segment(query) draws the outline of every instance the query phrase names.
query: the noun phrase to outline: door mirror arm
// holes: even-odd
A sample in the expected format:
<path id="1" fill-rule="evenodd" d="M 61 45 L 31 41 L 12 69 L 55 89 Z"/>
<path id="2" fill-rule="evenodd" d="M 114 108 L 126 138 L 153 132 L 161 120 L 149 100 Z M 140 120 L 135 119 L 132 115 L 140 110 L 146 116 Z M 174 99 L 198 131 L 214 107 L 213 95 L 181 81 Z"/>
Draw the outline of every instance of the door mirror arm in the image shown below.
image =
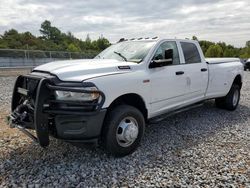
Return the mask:
<path id="1" fill-rule="evenodd" d="M 155 59 L 150 62 L 149 67 L 149 68 L 164 67 L 162 66 L 172 65 L 173 63 L 173 49 L 167 49 L 166 51 L 165 49 L 164 56 L 165 56 L 164 59 L 158 59 L 160 60 L 156 59 L 158 60 Z"/>

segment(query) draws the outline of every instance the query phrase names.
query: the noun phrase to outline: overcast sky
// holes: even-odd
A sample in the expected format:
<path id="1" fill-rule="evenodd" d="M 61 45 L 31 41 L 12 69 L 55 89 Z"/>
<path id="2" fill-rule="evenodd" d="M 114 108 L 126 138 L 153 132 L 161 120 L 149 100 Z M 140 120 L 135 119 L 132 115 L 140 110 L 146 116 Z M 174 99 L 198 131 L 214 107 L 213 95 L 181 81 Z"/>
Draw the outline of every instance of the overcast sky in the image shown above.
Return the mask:
<path id="1" fill-rule="evenodd" d="M 1 0 L 0 5 L 0 34 L 6 30 L 14 28 L 20 31 L 29 31 L 36 35 L 39 35 L 40 24 L 46 19 L 51 21 L 53 25 L 57 27 L 64 32 L 70 31 L 79 38 L 85 39 L 88 32 L 93 40 L 102 35 L 113 42 L 123 37 L 127 38 L 140 37 L 152 37 L 157 36 L 167 38 L 191 38 L 194 34 L 200 39 L 204 39 L 214 41 L 224 41 L 238 47 L 244 46 L 246 41 L 250 39 L 250 0 L 116 0 L 103 0 L 101 1 L 93 0 Z"/>

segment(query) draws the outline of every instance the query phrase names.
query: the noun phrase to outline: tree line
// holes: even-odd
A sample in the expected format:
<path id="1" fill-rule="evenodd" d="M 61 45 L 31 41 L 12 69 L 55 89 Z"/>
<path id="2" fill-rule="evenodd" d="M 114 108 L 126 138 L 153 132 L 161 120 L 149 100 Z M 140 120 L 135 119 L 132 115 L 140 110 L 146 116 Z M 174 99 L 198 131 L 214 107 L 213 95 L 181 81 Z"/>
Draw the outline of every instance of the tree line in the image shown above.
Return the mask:
<path id="1" fill-rule="evenodd" d="M 96 40 L 92 40 L 87 34 L 86 40 L 82 40 L 75 37 L 71 32 L 65 33 L 61 31 L 56 27 L 51 25 L 51 21 L 45 20 L 41 25 L 40 32 L 42 36 L 35 37 L 32 33 L 28 32 L 20 33 L 16 30 L 12 29 L 5 31 L 3 35 L 0 35 L 0 48 L 11 49 L 25 49 L 32 50 L 55 51 L 64 51 L 75 52 L 94 51 L 99 52 L 110 46 L 110 42 L 105 38 L 101 36 Z"/>
<path id="2" fill-rule="evenodd" d="M 203 40 L 197 40 L 199 39 L 195 36 L 193 36 L 192 39 L 198 41 L 201 47 L 203 52 L 206 57 L 235 57 L 245 59 L 250 58 L 250 41 L 247 41 L 245 45 L 245 47 L 239 48 L 234 47 L 234 46 L 229 44 L 229 45 L 224 42 L 219 42 L 217 43 L 209 41 Z"/>
<path id="3" fill-rule="evenodd" d="M 98 53 L 106 48 L 112 44 L 107 39 L 102 36 L 96 40 L 92 40 L 88 34 L 85 40 L 79 39 L 74 36 L 71 32 L 65 33 L 61 31 L 56 27 L 51 25 L 51 21 L 45 20 L 41 25 L 40 32 L 42 36 L 35 36 L 31 33 L 27 31 L 28 32 L 21 33 L 14 29 L 9 30 L 4 32 L 3 35 L 0 35 L 0 48 L 9 49 L 25 49 L 32 50 L 55 51 L 82 52 L 93 52 L 94 55 Z M 234 47 L 233 45 L 229 45 L 224 42 L 219 42 L 217 43 L 209 41 L 203 40 L 199 40 L 195 35 L 191 39 L 199 41 L 201 47 L 206 57 L 231 57 L 250 58 L 250 41 L 247 41 L 245 47 L 239 48 Z"/>

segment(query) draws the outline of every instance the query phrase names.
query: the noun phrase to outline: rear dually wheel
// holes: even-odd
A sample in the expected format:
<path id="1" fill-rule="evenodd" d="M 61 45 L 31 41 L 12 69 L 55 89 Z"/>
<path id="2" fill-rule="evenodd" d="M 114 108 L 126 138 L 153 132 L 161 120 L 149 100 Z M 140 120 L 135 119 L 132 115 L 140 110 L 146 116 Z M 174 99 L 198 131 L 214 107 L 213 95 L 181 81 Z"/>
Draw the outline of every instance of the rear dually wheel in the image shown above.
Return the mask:
<path id="1" fill-rule="evenodd" d="M 240 98 L 240 86 L 236 84 L 233 84 L 228 94 L 224 97 L 219 98 L 215 99 L 216 106 L 220 108 L 226 109 L 232 111 L 236 109 L 238 105 Z"/>

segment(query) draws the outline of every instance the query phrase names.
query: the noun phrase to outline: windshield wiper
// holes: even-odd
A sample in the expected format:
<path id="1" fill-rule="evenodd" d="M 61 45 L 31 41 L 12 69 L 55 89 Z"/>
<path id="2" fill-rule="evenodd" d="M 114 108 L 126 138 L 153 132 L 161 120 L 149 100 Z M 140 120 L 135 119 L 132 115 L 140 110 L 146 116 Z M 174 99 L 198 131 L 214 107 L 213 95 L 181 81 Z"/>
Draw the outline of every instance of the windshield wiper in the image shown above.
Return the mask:
<path id="1" fill-rule="evenodd" d="M 115 51 L 113 52 L 121 57 L 127 62 L 127 58 L 120 53 Z"/>

